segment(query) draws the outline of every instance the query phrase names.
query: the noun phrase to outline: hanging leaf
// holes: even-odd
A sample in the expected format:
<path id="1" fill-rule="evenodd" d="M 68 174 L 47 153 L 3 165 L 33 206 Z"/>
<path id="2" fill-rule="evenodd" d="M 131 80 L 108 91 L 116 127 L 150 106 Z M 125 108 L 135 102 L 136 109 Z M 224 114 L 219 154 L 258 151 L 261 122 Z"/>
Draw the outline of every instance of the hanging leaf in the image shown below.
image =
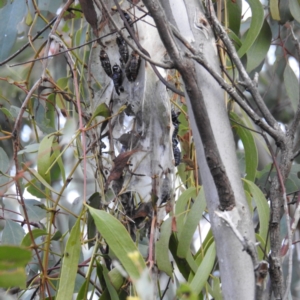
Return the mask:
<path id="1" fill-rule="evenodd" d="M 276 21 L 280 21 L 279 7 L 279 3 L 278 0 L 270 0 L 270 11 L 272 19 Z"/>
<path id="2" fill-rule="evenodd" d="M 211 245 L 206 253 L 204 258 L 193 279 L 190 284 L 190 286 L 192 290 L 195 294 L 199 294 L 204 286 L 210 274 L 213 267 L 215 261 L 216 255 L 215 243 L 211 244 Z"/>
<path id="3" fill-rule="evenodd" d="M 254 181 L 258 164 L 258 155 L 256 146 L 253 134 L 251 131 L 239 125 L 239 124 L 244 125 L 243 121 L 234 113 L 232 111 L 229 116 L 236 122 L 232 122 L 232 125 L 239 137 L 240 137 L 244 147 L 245 157 L 245 174 L 246 172 L 245 178 L 248 180 Z"/>
<path id="4" fill-rule="evenodd" d="M 294 112 L 296 112 L 299 104 L 299 83 L 297 78 L 294 72 L 290 66 L 289 63 L 287 63 L 284 72 L 284 83 L 286 88 L 287 94 L 291 102 Z"/>
<path id="5" fill-rule="evenodd" d="M 256 204 L 260 223 L 259 234 L 264 240 L 265 241 L 267 240 L 268 228 L 269 224 L 270 210 L 268 203 L 264 195 L 260 189 L 258 188 L 256 184 L 248 180 L 244 179 L 243 180 L 245 184 L 245 190 L 249 192 L 252 196 Z"/>
<path id="6" fill-rule="evenodd" d="M 73 294 L 74 292 L 75 282 L 80 254 L 81 249 L 80 234 L 80 216 L 72 229 L 68 240 L 66 246 L 62 263 L 62 268 L 60 277 L 59 288 L 55 299 L 58 300 L 72 299 Z"/>
<path id="7" fill-rule="evenodd" d="M 191 187 L 183 192 L 178 199 L 176 203 L 175 210 L 176 222 L 178 235 L 180 235 L 181 231 L 183 227 L 184 221 L 187 215 L 187 204 L 191 197 L 196 197 L 196 189 L 195 187 Z"/>
<path id="8" fill-rule="evenodd" d="M 242 2 L 241 0 L 231 1 L 233 0 L 226 0 L 228 19 L 229 25 L 228 27 L 237 35 L 239 35 L 241 19 L 242 7 Z"/>
<path id="9" fill-rule="evenodd" d="M 256 39 L 250 48 L 247 52 L 247 72 L 249 72 L 253 70 L 258 67 L 267 56 L 271 43 L 272 37 L 272 33 L 269 25 L 267 21 L 265 20 L 261 29 Z"/>
<path id="10" fill-rule="evenodd" d="M 247 53 L 250 48 L 253 44 L 257 38 L 263 25 L 264 19 L 264 10 L 262 5 L 259 0 L 247 0 L 250 6 L 252 13 L 252 18 L 249 30 L 248 31 L 241 47 L 238 51 L 239 58 L 240 57 L 241 57 L 246 53 Z"/>
<path id="11" fill-rule="evenodd" d="M 38 172 L 48 184 L 49 182 L 50 184 L 51 180 L 50 174 L 49 171 L 46 175 L 46 172 L 49 168 L 51 165 L 51 153 L 53 141 L 55 136 L 52 134 L 48 135 L 46 135 L 40 143 L 40 146 L 38 151 L 37 166 Z"/>
<path id="12" fill-rule="evenodd" d="M 190 245 L 195 231 L 199 223 L 203 213 L 206 206 L 205 196 L 203 187 L 200 191 L 194 202 L 187 216 L 186 221 L 178 237 L 178 243 L 177 254 L 178 256 L 183 258 L 187 256 L 188 251 L 190 251 Z"/>
<path id="13" fill-rule="evenodd" d="M 169 242 L 172 231 L 172 216 L 165 221 L 163 223 L 161 226 L 159 239 L 156 243 L 155 252 L 156 250 L 155 255 L 158 268 L 160 270 L 166 273 L 168 276 L 173 277 L 173 269 L 169 256 Z"/>
<path id="14" fill-rule="evenodd" d="M 146 266 L 142 256 L 138 251 L 138 250 L 124 226 L 115 218 L 111 215 L 104 211 L 97 210 L 92 208 L 93 207 L 88 207 L 91 214 L 94 219 L 96 226 L 98 230 L 106 241 L 112 251 L 116 256 L 123 266 L 126 271 L 132 279 L 138 279 L 140 276 L 140 270 L 146 269 Z M 128 256 L 129 253 L 136 253 L 136 260 L 130 259 Z"/>

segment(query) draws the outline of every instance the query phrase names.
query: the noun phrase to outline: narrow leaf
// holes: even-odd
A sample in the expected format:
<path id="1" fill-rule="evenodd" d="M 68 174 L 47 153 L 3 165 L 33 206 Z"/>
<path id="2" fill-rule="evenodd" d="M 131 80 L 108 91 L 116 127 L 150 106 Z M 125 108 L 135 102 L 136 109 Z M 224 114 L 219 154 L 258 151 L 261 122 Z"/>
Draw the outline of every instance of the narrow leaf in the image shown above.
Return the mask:
<path id="1" fill-rule="evenodd" d="M 286 65 L 286 67 L 284 73 L 284 83 L 286 88 L 287 94 L 291 102 L 294 111 L 296 113 L 299 102 L 299 83 L 297 78 L 294 72 L 290 66 L 288 62 Z"/>
<path id="2" fill-rule="evenodd" d="M 50 173 L 45 174 L 51 164 L 51 151 L 54 138 L 54 134 L 49 134 L 51 135 L 46 135 L 40 143 L 40 146 L 38 152 L 37 168 L 38 172 L 47 183 L 50 183 L 51 181 Z"/>
<path id="3" fill-rule="evenodd" d="M 106 241 L 112 251 L 120 261 L 126 271 L 132 279 L 138 279 L 140 276 L 140 270 L 146 269 L 146 266 L 142 256 L 138 251 L 138 250 L 124 226 L 115 218 L 107 212 L 94 209 L 92 207 L 88 207 L 91 214 L 94 219 L 96 226 L 98 230 Z M 136 260 L 129 259 L 128 254 L 131 253 L 137 253 Z"/>
<path id="4" fill-rule="evenodd" d="M 54 193 L 58 195 L 60 194 L 54 190 L 41 175 L 32 168 L 28 168 L 24 163 L 23 165 L 25 169 L 26 167 L 26 170 L 30 172 L 37 180 L 47 188 L 53 192 Z"/>
<path id="5" fill-rule="evenodd" d="M 233 127 L 237 133 L 241 140 L 243 144 L 245 153 L 245 171 L 246 175 L 245 177 L 247 180 L 254 181 L 258 164 L 258 155 L 256 146 L 254 138 L 252 132 L 243 127 L 238 125 L 239 124 L 244 124 L 242 120 L 235 113 L 231 112 L 230 117 L 236 122 L 232 122 Z"/>
<path id="6" fill-rule="evenodd" d="M 261 29 L 255 41 L 247 52 L 247 72 L 249 72 L 253 70 L 259 66 L 266 57 L 270 47 L 272 38 L 272 33 L 269 25 L 267 21 L 265 20 Z"/>
<path id="7" fill-rule="evenodd" d="M 187 204 L 191 197 L 196 197 L 196 188 L 192 187 L 188 189 L 181 194 L 176 203 L 175 212 L 176 218 L 176 222 L 178 234 L 180 234 L 181 231 L 184 223 L 185 218 L 187 214 Z"/>
<path id="8" fill-rule="evenodd" d="M 278 0 L 270 0 L 270 10 L 271 16 L 273 20 L 280 21 L 279 4 Z"/>
<path id="9" fill-rule="evenodd" d="M 252 18 L 249 30 L 248 31 L 241 47 L 238 52 L 239 57 L 242 57 L 248 51 L 255 41 L 259 34 L 263 24 L 264 20 L 264 10 L 262 5 L 259 0 L 247 0 L 250 6 L 252 13 Z"/>
<path id="10" fill-rule="evenodd" d="M 111 282 L 109 277 L 107 268 L 104 265 L 103 268 L 103 273 L 104 279 L 106 283 L 106 286 L 110 295 L 111 299 L 118 300 L 119 300 L 119 297 L 117 292 Z"/>
<path id="11" fill-rule="evenodd" d="M 194 233 L 197 227 L 202 216 L 204 210 L 206 206 L 205 196 L 204 193 L 204 189 L 202 188 L 199 193 L 195 200 L 194 204 L 192 206 L 182 230 L 181 231 L 178 238 L 178 245 L 177 254 L 178 256 L 183 258 L 187 256 L 188 251 L 190 251 L 190 246 L 193 236 Z"/>
<path id="12" fill-rule="evenodd" d="M 172 277 L 173 268 L 169 257 L 169 242 L 172 231 L 172 216 L 162 223 L 160 230 L 160 235 L 159 239 L 156 243 L 156 245 L 155 249 L 156 253 L 155 255 L 158 268 L 160 270 L 164 272 L 170 277 Z"/>
<path id="13" fill-rule="evenodd" d="M 81 246 L 80 237 L 80 218 L 78 218 L 75 224 L 70 233 L 70 236 L 67 242 L 64 254 L 60 279 L 59 287 L 57 295 L 55 299 L 60 300 L 72 299 L 74 291 L 76 275 L 77 273 L 78 263 L 80 255 Z"/>
<path id="14" fill-rule="evenodd" d="M 256 204 L 258 212 L 260 222 L 259 235 L 266 241 L 267 237 L 269 221 L 270 212 L 268 211 L 270 210 L 266 199 L 264 195 L 260 189 L 258 188 L 256 184 L 248 180 L 244 179 L 243 180 L 245 183 L 245 188 L 252 196 Z"/>
<path id="15" fill-rule="evenodd" d="M 195 294 L 199 294 L 204 286 L 210 274 L 213 267 L 216 256 L 215 242 L 214 244 L 213 242 L 209 248 L 205 255 L 205 256 L 192 281 L 191 280 L 190 286 L 192 290 Z"/>
<path id="16" fill-rule="evenodd" d="M 233 1 L 231 0 L 227 0 L 226 2 L 227 8 L 228 20 L 229 24 L 229 28 L 237 35 L 239 35 L 240 25 L 241 21 L 242 5 L 242 1 L 240 0 Z"/>

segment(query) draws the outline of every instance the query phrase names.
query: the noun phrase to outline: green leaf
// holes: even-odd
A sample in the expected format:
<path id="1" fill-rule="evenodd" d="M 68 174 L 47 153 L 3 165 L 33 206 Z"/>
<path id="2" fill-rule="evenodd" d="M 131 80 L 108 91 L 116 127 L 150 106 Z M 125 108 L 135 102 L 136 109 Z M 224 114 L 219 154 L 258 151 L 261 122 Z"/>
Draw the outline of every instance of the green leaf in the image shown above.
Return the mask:
<path id="1" fill-rule="evenodd" d="M 40 146 L 38 152 L 37 164 L 37 168 L 38 172 L 46 182 L 50 184 L 51 180 L 50 174 L 49 171 L 46 175 L 46 172 L 49 168 L 51 164 L 51 152 L 53 141 L 55 136 L 52 134 L 48 135 L 46 135 L 40 143 Z"/>
<path id="2" fill-rule="evenodd" d="M 15 119 L 13 117 L 13 116 L 9 110 L 3 107 L 1 109 L 0 107 L 0 111 L 2 111 L 7 118 L 11 120 Z"/>
<path id="3" fill-rule="evenodd" d="M 295 19 L 296 20 L 299 22 L 300 22 L 300 5 L 299 0 L 289 0 L 289 8 L 290 12 Z"/>
<path id="4" fill-rule="evenodd" d="M 261 64 L 261 63 L 266 57 L 270 47 L 272 38 L 272 33 L 269 25 L 267 21 L 265 20 L 261 29 L 258 36 L 250 48 L 247 52 L 247 72 L 249 72 L 253 70 Z"/>
<path id="5" fill-rule="evenodd" d="M 99 116 L 103 116 L 102 117 L 106 118 L 110 116 L 110 112 L 108 107 L 105 103 L 101 103 L 96 109 L 93 114 L 91 118 L 91 122 L 95 117 Z"/>
<path id="6" fill-rule="evenodd" d="M 169 248 L 176 263 L 176 265 L 178 268 L 180 272 L 185 279 L 186 280 L 188 280 L 189 275 L 192 270 L 191 266 L 189 264 L 186 259 L 179 258 L 177 255 L 177 250 L 178 244 L 175 233 L 172 233 L 170 239 Z"/>
<path id="7" fill-rule="evenodd" d="M 181 231 L 182 230 L 185 219 L 188 213 L 187 210 L 187 204 L 189 200 L 193 197 L 196 197 L 196 188 L 194 187 L 190 187 L 190 188 L 184 191 L 179 197 L 176 203 L 175 209 L 176 221 L 176 225 L 178 233 L 179 236 Z"/>
<path id="8" fill-rule="evenodd" d="M 278 0 L 270 0 L 270 10 L 271 16 L 273 20 L 280 21 L 279 4 Z"/>
<path id="9" fill-rule="evenodd" d="M 110 270 L 108 274 L 111 282 L 116 290 L 119 290 L 122 286 L 125 280 L 124 279 L 120 272 L 119 272 L 117 268 L 113 268 L 115 269 Z"/>
<path id="10" fill-rule="evenodd" d="M 249 30 L 248 31 L 241 47 L 238 51 L 239 58 L 240 57 L 241 57 L 246 53 L 247 53 L 250 48 L 253 44 L 257 38 L 263 25 L 264 19 L 264 12 L 263 7 L 259 0 L 247 0 L 250 6 L 252 13 L 252 18 Z"/>
<path id="11" fill-rule="evenodd" d="M 107 268 L 103 265 L 103 274 L 106 285 L 107 288 L 110 295 L 111 299 L 116 300 L 114 299 L 119 300 L 119 298 L 118 294 L 116 290 L 112 284 L 110 280 L 110 277 L 109 277 Z"/>
<path id="12" fill-rule="evenodd" d="M 188 283 L 181 283 L 179 287 L 176 292 L 177 299 L 183 300 L 195 300 L 202 299 L 197 297 L 197 294 L 195 294 Z"/>
<path id="13" fill-rule="evenodd" d="M 0 246 L 0 287 L 7 288 L 11 287 L 15 287 L 26 288 L 26 281 L 27 275 L 26 277 L 25 267 L 29 262 L 31 258 L 31 251 L 20 247 L 12 246 Z"/>
<path id="14" fill-rule="evenodd" d="M 216 255 L 215 243 L 211 244 L 211 245 L 206 253 L 204 258 L 193 279 L 190 284 L 191 289 L 195 294 L 199 294 L 204 286 L 210 274 L 213 267 L 215 261 Z"/>
<path id="15" fill-rule="evenodd" d="M 182 258 L 186 257 L 188 252 L 189 250 L 190 252 L 190 246 L 193 236 L 194 233 L 198 225 L 201 218 L 206 205 L 204 190 L 202 187 L 200 191 L 194 202 L 187 216 L 187 218 L 182 230 L 178 236 L 178 242 L 177 255 Z"/>
<path id="16" fill-rule="evenodd" d="M 37 171 L 32 168 L 27 168 L 25 164 L 23 164 L 24 168 L 32 174 L 35 178 L 36 179 L 43 185 L 54 193 L 58 195 L 60 194 L 54 190 L 51 185 L 48 184 L 44 179 Z"/>
<path id="17" fill-rule="evenodd" d="M 173 268 L 171 262 L 169 258 L 169 244 L 170 238 L 172 231 L 172 217 L 169 217 L 161 226 L 159 239 L 156 243 L 155 251 L 155 255 L 158 268 L 160 270 L 164 272 L 170 277 L 172 278 L 173 276 L 172 271 L 173 273 Z"/>
<path id="18" fill-rule="evenodd" d="M 57 80 L 57 86 L 62 90 L 66 90 L 68 87 L 69 78 L 68 77 L 64 77 Z"/>
<path id="19" fill-rule="evenodd" d="M 236 131 L 242 142 L 244 147 L 245 157 L 245 170 L 246 176 L 244 177 L 248 180 L 253 181 L 255 180 L 256 172 L 258 164 L 258 155 L 253 133 L 247 129 L 243 127 L 238 125 L 239 124 L 244 125 L 244 123 L 235 113 L 231 112 L 230 117 L 236 122 L 232 122 L 232 126 Z"/>
<path id="20" fill-rule="evenodd" d="M 20 245 L 25 235 L 25 231 L 24 230 L 19 224 L 15 222 L 10 220 L 6 220 L 5 223 L 5 227 L 2 232 L 2 241 L 1 239 L 2 244 L 16 245 Z"/>
<path id="21" fill-rule="evenodd" d="M 86 299 L 86 291 L 88 290 L 88 286 L 89 284 L 88 280 L 85 280 L 80 289 L 77 296 L 76 300 L 79 300 Z"/>
<path id="22" fill-rule="evenodd" d="M 32 234 L 34 238 L 35 239 L 41 236 L 47 235 L 47 231 L 45 230 L 36 228 L 32 230 Z M 28 232 L 23 239 L 21 243 L 21 246 L 28 247 L 30 247 L 32 243 L 31 238 L 31 236 L 29 232 Z"/>
<path id="23" fill-rule="evenodd" d="M 56 300 L 61 300 L 72 299 L 73 296 L 77 271 L 81 248 L 80 235 L 80 216 L 76 222 L 70 233 L 70 236 L 66 244 L 66 248 L 65 248 L 60 279 L 59 288 L 57 293 Z"/>
<path id="24" fill-rule="evenodd" d="M 231 0 L 227 0 L 226 3 L 227 7 L 228 21 L 229 25 L 228 27 L 237 35 L 239 35 L 241 19 L 242 5 L 242 1 L 240 0 L 233 1 Z"/>
<path id="25" fill-rule="evenodd" d="M 92 207 L 88 207 L 91 214 L 94 219 L 96 226 L 98 230 L 106 241 L 112 251 L 116 256 L 123 266 L 126 271 L 132 279 L 138 279 L 140 276 L 140 271 L 146 268 L 146 266 L 142 256 L 138 251 L 138 250 L 124 226 L 115 218 L 107 212 L 94 209 Z M 127 256 L 131 253 L 135 253 L 137 254 L 135 259 L 131 259 Z"/>
<path id="26" fill-rule="evenodd" d="M 294 111 L 296 113 L 299 102 L 299 83 L 297 78 L 294 72 L 290 66 L 288 62 L 284 71 L 284 83 L 286 88 L 287 94 L 292 104 L 292 106 Z"/>
<path id="27" fill-rule="evenodd" d="M 259 234 L 264 240 L 265 241 L 267 240 L 267 236 L 269 223 L 270 211 L 269 206 L 265 197 L 261 190 L 258 188 L 256 184 L 248 180 L 244 179 L 243 180 L 245 184 L 245 190 L 249 192 L 252 196 L 256 204 L 260 222 Z"/>
<path id="28" fill-rule="evenodd" d="M 25 267 L 28 262 L 30 261 L 31 257 L 31 251 L 23 248 L 21 247 L 4 245 L 0 245 L 0 270 L 7 270 L 11 268 L 12 269 L 20 267 Z"/>

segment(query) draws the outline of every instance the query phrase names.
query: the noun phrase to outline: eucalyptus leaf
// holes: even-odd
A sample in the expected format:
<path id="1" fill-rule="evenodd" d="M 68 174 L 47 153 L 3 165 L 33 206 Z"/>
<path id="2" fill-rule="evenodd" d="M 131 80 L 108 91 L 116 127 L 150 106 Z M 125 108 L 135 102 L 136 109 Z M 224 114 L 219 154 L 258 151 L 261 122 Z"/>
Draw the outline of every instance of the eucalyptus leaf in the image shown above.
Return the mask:
<path id="1" fill-rule="evenodd" d="M 297 78 L 294 72 L 290 66 L 288 62 L 284 71 L 284 82 L 288 96 L 291 102 L 294 112 L 296 112 L 299 104 L 299 83 Z"/>
<path id="2" fill-rule="evenodd" d="M 215 243 L 212 243 L 209 248 L 205 255 L 205 257 L 202 261 L 202 262 L 190 284 L 191 289 L 195 294 L 199 294 L 204 286 L 210 274 L 213 267 L 215 261 L 216 255 Z"/>
<path id="3" fill-rule="evenodd" d="M 137 247 L 133 242 L 129 234 L 123 225 L 115 218 L 107 212 L 94 209 L 92 207 L 88 207 L 91 214 L 94 219 L 96 226 L 98 230 L 106 241 L 110 248 L 116 256 L 123 266 L 126 271 L 132 279 L 138 279 L 140 276 L 140 271 L 146 268 L 146 265 L 141 254 L 138 251 Z M 128 254 L 136 255 L 134 259 L 129 258 Z M 118 235 L 114 234 L 118 232 Z"/>
<path id="4" fill-rule="evenodd" d="M 172 231 L 172 216 L 165 221 L 163 223 L 161 226 L 159 239 L 156 243 L 155 252 L 156 262 L 159 270 L 160 270 L 166 273 L 169 277 L 173 277 L 173 268 L 170 260 L 169 253 L 169 242 Z"/>
<path id="5" fill-rule="evenodd" d="M 246 53 L 247 53 L 250 48 L 256 40 L 258 36 L 263 25 L 264 19 L 264 10 L 262 5 L 260 1 L 258 0 L 247 0 L 247 1 L 250 6 L 252 13 L 252 17 L 250 27 L 248 31 L 241 47 L 238 51 L 239 58 L 240 57 L 241 57 Z"/>
<path id="6" fill-rule="evenodd" d="M 75 283 L 79 260 L 81 248 L 80 233 L 80 218 L 78 218 L 77 221 L 72 229 L 68 240 L 65 248 L 64 255 L 62 263 L 62 267 L 58 291 L 55 299 L 58 300 L 72 299 L 73 293 L 74 293 Z"/>

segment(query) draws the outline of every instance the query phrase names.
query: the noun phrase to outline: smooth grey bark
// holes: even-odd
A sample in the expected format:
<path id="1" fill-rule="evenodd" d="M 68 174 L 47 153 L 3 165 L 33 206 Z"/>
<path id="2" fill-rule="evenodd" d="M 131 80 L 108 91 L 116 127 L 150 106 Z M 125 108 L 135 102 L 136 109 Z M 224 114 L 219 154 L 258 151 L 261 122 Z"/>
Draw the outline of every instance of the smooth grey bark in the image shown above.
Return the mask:
<path id="1" fill-rule="evenodd" d="M 222 281 L 222 288 L 224 299 L 254 299 L 255 292 L 254 271 L 254 267 L 249 255 L 242 251 L 242 247 L 240 242 L 232 232 L 214 213 L 218 209 L 219 199 L 216 187 L 207 164 L 202 142 L 196 124 L 190 101 L 187 101 L 194 140 L 196 145 L 197 157 L 207 201 L 211 223 L 216 243 Z M 199 65 L 194 64 L 198 85 L 202 91 L 216 142 L 218 147 L 221 158 L 224 165 L 235 195 L 237 211 L 232 212 L 232 217 L 238 228 L 241 234 L 251 241 L 255 241 L 253 226 L 240 177 L 235 151 L 234 141 L 224 101 L 224 92 L 212 77 Z M 185 38 L 190 38 L 190 42 L 193 47 L 197 49 L 201 48 L 203 54 L 206 59 L 215 70 L 219 70 L 219 62 L 214 38 L 210 28 L 202 30 L 196 29 L 195 19 L 204 18 L 204 12 L 202 6 L 197 1 L 171 1 L 163 1 L 162 4 L 169 19 L 177 28 Z M 181 29 L 181 20 L 187 17 L 189 21 L 190 27 L 189 35 L 187 28 Z M 176 17 L 174 13 L 179 5 L 181 2 L 180 16 Z M 186 12 L 181 9 L 185 6 Z M 182 45 L 181 50 L 186 51 Z"/>

